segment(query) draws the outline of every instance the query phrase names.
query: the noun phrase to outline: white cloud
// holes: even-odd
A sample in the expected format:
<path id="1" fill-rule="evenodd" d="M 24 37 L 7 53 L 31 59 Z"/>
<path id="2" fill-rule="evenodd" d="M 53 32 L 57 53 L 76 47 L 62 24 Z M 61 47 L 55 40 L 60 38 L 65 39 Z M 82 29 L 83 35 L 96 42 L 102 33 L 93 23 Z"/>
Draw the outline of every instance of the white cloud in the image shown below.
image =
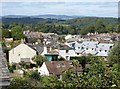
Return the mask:
<path id="1" fill-rule="evenodd" d="M 119 2 L 119 0 L 25 0 L 27 1 L 23 0 L 1 0 L 1 2 Z"/>
<path id="2" fill-rule="evenodd" d="M 28 2 L 7 2 L 3 3 L 2 7 L 2 11 L 3 11 L 2 15 L 33 15 L 50 14 L 72 15 L 89 16 L 95 16 L 112 17 L 117 17 L 118 13 L 118 5 L 117 3 L 105 2 L 33 2 L 35 3 L 31 2 L 32 3 Z"/>

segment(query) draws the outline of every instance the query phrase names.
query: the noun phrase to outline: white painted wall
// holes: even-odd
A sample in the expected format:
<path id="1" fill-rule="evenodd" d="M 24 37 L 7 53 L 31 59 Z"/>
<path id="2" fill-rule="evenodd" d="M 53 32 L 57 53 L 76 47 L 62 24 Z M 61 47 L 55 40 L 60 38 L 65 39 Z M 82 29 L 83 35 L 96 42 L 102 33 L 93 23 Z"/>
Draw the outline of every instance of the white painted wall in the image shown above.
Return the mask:
<path id="1" fill-rule="evenodd" d="M 48 75 L 49 77 L 49 72 L 45 63 L 46 62 L 44 62 L 41 67 L 38 68 L 38 73 L 40 73 L 40 75 Z"/>
<path id="2" fill-rule="evenodd" d="M 9 51 L 9 62 L 10 64 L 15 63 L 19 63 L 21 58 L 30 58 L 31 63 L 33 61 L 31 60 L 32 58 L 33 57 L 36 55 L 36 51 L 25 44 L 23 43 L 21 43 L 21 44 L 14 48 Z"/>
<path id="3" fill-rule="evenodd" d="M 44 46 L 44 49 L 42 53 L 40 54 L 44 56 L 44 54 L 47 54 L 47 48 L 48 47 Z"/>
<path id="4" fill-rule="evenodd" d="M 77 55 L 74 50 L 69 50 L 67 54 L 66 51 L 67 50 L 59 50 L 59 55 L 67 60 L 70 60 L 70 57 L 81 56 L 81 54 Z"/>

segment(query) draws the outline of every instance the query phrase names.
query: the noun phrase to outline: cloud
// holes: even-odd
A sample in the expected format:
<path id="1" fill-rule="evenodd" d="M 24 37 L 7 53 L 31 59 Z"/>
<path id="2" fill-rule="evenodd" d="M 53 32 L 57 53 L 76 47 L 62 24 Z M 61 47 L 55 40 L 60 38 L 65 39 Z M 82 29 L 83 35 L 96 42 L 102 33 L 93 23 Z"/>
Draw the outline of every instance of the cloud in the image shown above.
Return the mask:
<path id="1" fill-rule="evenodd" d="M 117 17 L 118 11 L 117 12 L 118 6 L 119 5 L 115 2 L 3 2 L 2 9 L 3 13 L 1 14 L 6 15 L 33 15 L 50 14 L 67 15 L 72 15 L 89 16 L 101 16 L 101 17 L 103 16 L 108 17 L 106 16 L 111 17 Z"/>
<path id="2" fill-rule="evenodd" d="M 119 0 L 1 0 L 1 2 L 119 2 Z"/>

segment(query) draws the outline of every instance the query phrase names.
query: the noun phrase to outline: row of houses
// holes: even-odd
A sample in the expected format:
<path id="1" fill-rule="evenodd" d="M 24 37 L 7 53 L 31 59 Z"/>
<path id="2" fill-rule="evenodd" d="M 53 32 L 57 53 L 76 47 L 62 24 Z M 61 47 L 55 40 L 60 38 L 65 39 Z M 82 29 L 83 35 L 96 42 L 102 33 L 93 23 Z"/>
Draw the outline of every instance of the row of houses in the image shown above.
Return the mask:
<path id="1" fill-rule="evenodd" d="M 66 60 L 70 60 L 71 57 L 80 56 L 84 55 L 91 54 L 98 56 L 107 57 L 110 51 L 110 50 L 113 46 L 113 44 L 107 43 L 102 43 L 91 41 L 86 41 L 80 42 L 80 41 L 78 42 L 74 41 L 72 42 L 68 42 L 61 44 L 55 44 L 59 46 L 57 47 L 51 47 L 46 45 L 40 44 L 28 44 L 23 42 L 14 48 L 9 51 L 9 62 L 10 64 L 14 63 L 18 63 L 22 61 L 26 62 L 30 62 L 33 63 L 33 61 L 31 60 L 34 56 L 39 54 L 40 55 L 46 56 L 48 59 L 50 61 L 55 60 L 53 61 L 57 60 L 58 57 L 61 57 L 65 59 Z"/>

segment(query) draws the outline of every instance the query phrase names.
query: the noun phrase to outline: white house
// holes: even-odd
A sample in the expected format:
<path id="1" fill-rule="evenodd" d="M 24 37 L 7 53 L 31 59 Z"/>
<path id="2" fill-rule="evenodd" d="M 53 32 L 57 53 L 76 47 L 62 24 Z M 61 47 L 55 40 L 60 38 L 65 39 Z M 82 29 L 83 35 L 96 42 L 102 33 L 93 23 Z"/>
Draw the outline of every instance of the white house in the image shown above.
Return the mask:
<path id="1" fill-rule="evenodd" d="M 20 44 L 14 48 L 9 51 L 9 62 L 10 64 L 14 63 L 18 63 L 22 61 L 27 62 L 32 62 L 31 58 L 32 60 L 32 56 L 33 58 L 36 54 L 36 50 L 33 49 L 27 45 L 23 43 Z"/>
<path id="2" fill-rule="evenodd" d="M 39 69 L 38 67 L 38 73 L 40 73 L 40 75 L 45 75 L 49 76 L 50 75 L 54 75 L 60 77 L 60 76 L 62 73 L 64 71 L 69 69 L 75 71 L 76 72 L 80 72 L 78 73 L 82 72 L 82 68 L 80 67 L 75 68 L 72 63 L 72 61 L 46 61 L 46 63 L 45 61 Z"/>
<path id="3" fill-rule="evenodd" d="M 108 54 L 110 50 L 113 46 L 113 44 L 106 43 L 102 43 L 90 41 L 83 41 L 85 42 L 75 44 L 75 52 L 82 54 L 92 54 L 97 56 L 101 56 L 105 57 L 109 55 Z"/>
<path id="4" fill-rule="evenodd" d="M 60 48 L 59 52 L 59 56 L 60 56 L 66 59 L 66 60 L 70 60 L 70 57 L 80 56 L 80 54 L 75 52 L 74 48 L 72 48 L 66 45 L 64 45 L 64 46 Z"/>

